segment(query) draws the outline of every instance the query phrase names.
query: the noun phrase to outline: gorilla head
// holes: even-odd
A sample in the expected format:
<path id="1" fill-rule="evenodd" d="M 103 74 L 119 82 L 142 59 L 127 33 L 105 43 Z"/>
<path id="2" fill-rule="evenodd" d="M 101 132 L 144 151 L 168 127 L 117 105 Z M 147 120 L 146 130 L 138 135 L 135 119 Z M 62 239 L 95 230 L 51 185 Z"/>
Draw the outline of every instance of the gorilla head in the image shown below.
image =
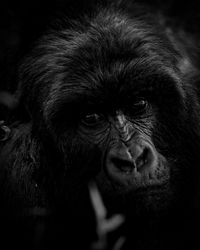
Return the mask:
<path id="1" fill-rule="evenodd" d="M 195 163 L 199 157 L 197 153 L 199 133 L 199 118 L 196 114 L 199 109 L 196 92 L 190 77 L 183 73 L 181 66 L 183 58 L 169 39 L 162 27 L 157 26 L 154 22 L 141 14 L 128 13 L 114 8 L 101 9 L 92 17 L 84 17 L 81 21 L 68 24 L 50 31 L 40 39 L 30 54 L 24 61 L 20 68 L 20 86 L 21 102 L 25 104 L 32 118 L 32 133 L 40 142 L 45 150 L 44 154 L 48 167 L 40 166 L 38 171 L 51 172 L 51 177 L 59 192 L 65 196 L 71 190 L 81 187 L 91 179 L 95 178 L 103 195 L 115 208 L 125 203 L 128 208 L 127 202 L 146 209 L 161 209 L 169 205 L 172 198 L 177 201 L 184 200 L 194 187 L 191 183 L 194 179 Z M 189 173 L 191 178 L 185 178 Z"/>

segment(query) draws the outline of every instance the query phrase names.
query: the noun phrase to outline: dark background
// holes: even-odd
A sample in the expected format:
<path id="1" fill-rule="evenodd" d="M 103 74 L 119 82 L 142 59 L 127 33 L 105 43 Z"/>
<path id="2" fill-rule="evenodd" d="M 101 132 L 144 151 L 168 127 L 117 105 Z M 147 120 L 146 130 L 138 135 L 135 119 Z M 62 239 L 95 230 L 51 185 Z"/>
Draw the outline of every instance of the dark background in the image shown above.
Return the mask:
<path id="1" fill-rule="evenodd" d="M 0 3 L 0 90 L 7 90 L 13 92 L 16 87 L 17 78 L 16 71 L 16 67 L 25 53 L 26 53 L 34 39 L 38 37 L 55 16 L 60 14 L 60 12 L 64 10 L 69 15 L 76 15 L 86 8 L 89 3 L 95 1 L 77 0 L 55 0 L 53 1 L 39 0 L 15 1 L 5 0 Z M 173 22 L 173 27 L 178 28 L 180 27 L 188 32 L 188 36 L 194 37 L 198 47 L 200 23 L 200 4 L 198 0 L 183 1 L 179 0 L 137 0 L 137 2 L 145 2 L 155 8 L 169 18 L 169 22 Z"/>

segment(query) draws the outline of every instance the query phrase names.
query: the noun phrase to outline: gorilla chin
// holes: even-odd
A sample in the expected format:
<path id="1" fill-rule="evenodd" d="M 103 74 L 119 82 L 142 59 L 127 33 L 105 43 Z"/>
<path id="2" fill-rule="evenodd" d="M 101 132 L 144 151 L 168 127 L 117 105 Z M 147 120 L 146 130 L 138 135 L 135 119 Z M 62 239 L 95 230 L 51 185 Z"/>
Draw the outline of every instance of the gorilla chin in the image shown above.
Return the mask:
<path id="1" fill-rule="evenodd" d="M 105 176 L 105 173 L 101 172 L 96 179 L 97 184 L 107 208 L 110 213 L 123 213 L 129 216 L 137 216 L 141 217 L 145 216 L 150 215 L 149 220 L 153 215 L 153 214 L 157 213 L 157 216 L 161 216 L 163 214 L 169 213 L 170 209 L 174 203 L 174 199 L 175 197 L 170 186 L 169 182 L 164 178 L 161 182 L 157 181 L 157 184 L 151 184 L 141 187 L 137 187 L 137 189 L 133 189 L 132 187 L 125 188 L 124 184 L 115 183 L 109 180 L 109 177 Z"/>

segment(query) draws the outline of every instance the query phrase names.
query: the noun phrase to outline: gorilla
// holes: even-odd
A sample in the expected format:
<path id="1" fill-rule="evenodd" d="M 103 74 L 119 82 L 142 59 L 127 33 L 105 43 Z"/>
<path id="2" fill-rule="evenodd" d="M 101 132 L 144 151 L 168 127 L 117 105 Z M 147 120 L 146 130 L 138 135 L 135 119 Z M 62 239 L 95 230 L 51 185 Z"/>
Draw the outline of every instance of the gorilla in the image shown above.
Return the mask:
<path id="1" fill-rule="evenodd" d="M 106 206 L 109 216 L 116 213 L 125 215 L 126 220 L 120 231 L 127 239 L 122 249 L 181 249 L 194 247 L 198 240 L 198 235 L 195 227 L 199 225 L 199 192 L 200 129 L 199 70 L 186 50 L 182 41 L 159 19 L 157 14 L 131 1 L 118 1 L 109 3 L 94 6 L 84 14 L 72 20 L 65 19 L 52 25 L 35 43 L 21 62 L 18 69 L 18 88 L 14 96 L 18 101 L 18 111 L 10 118 L 9 127 L 1 126 L 0 159 L 1 212 L 3 224 L 2 229 L 6 239 L 16 238 L 20 246 L 38 249 L 54 249 L 59 246 L 73 244 L 69 249 L 89 249 L 89 245 L 95 237 L 95 227 L 94 212 L 91 206 L 88 193 L 88 186 L 91 181 L 95 182 Z M 32 238 L 32 247 L 27 239 L 39 229 L 43 232 L 40 247 L 34 245 L 37 235 Z M 27 115 L 18 115 L 22 110 Z"/>

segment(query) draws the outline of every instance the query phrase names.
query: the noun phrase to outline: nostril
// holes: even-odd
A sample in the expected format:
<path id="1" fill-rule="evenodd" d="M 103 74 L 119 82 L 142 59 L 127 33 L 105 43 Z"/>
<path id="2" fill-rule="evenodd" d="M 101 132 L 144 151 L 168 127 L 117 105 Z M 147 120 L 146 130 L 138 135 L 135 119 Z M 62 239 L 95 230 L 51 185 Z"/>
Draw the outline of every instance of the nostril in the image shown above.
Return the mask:
<path id="1" fill-rule="evenodd" d="M 111 159 L 113 165 L 118 169 L 123 172 L 128 173 L 132 173 L 132 172 L 136 167 L 136 165 L 134 161 L 131 161 L 115 157 L 113 157 L 112 160 Z"/>
<path id="2" fill-rule="evenodd" d="M 147 147 L 144 148 L 142 152 L 137 158 L 135 161 L 136 165 L 136 168 L 138 172 L 141 172 L 148 169 L 148 171 L 152 171 L 152 168 L 156 165 L 157 159 L 157 157 L 152 148 L 147 146 Z"/>
<path id="3" fill-rule="evenodd" d="M 141 171 L 146 164 L 148 164 L 148 159 L 149 149 L 147 148 L 145 148 L 142 152 L 137 158 L 135 161 L 136 167 L 138 171 Z"/>

